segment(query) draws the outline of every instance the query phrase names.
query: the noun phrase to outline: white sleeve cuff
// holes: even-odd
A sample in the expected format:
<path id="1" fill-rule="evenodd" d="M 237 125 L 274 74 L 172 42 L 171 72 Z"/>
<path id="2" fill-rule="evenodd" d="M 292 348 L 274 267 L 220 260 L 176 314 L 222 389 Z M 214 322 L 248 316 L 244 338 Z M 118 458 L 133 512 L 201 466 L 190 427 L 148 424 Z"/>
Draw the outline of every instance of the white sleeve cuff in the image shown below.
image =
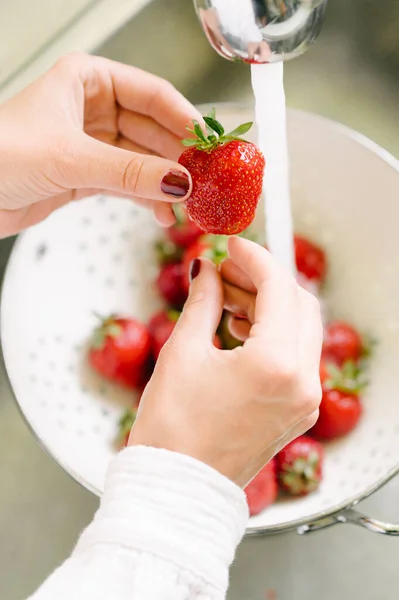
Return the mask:
<path id="1" fill-rule="evenodd" d="M 75 550 L 75 554 L 85 551 L 88 547 L 99 544 L 112 544 L 156 555 L 198 575 L 211 585 L 225 590 L 228 582 L 228 570 L 233 560 L 236 548 L 244 533 L 248 518 L 248 509 L 243 491 L 229 480 L 208 466 L 190 457 L 165 450 L 138 446 L 124 449 L 112 462 L 107 475 L 105 491 L 100 508 L 93 522 L 82 535 Z"/>

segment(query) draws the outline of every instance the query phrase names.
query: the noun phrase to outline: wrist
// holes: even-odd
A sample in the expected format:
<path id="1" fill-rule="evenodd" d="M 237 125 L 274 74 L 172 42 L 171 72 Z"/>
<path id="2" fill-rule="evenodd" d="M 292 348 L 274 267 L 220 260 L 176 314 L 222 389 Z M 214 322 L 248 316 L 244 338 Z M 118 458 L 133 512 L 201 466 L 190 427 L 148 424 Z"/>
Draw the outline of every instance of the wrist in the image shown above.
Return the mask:
<path id="1" fill-rule="evenodd" d="M 98 512 L 93 523 L 83 534 L 75 552 L 82 552 L 89 546 L 100 544 L 114 544 L 157 555 L 197 574 L 216 587 L 225 589 L 227 585 L 228 569 L 234 557 L 235 550 L 244 532 L 248 515 L 248 511 L 244 493 L 230 481 L 209 467 L 187 456 L 164 450 L 142 447 L 131 447 L 123 451 L 112 463 L 107 476 L 105 492 Z"/>

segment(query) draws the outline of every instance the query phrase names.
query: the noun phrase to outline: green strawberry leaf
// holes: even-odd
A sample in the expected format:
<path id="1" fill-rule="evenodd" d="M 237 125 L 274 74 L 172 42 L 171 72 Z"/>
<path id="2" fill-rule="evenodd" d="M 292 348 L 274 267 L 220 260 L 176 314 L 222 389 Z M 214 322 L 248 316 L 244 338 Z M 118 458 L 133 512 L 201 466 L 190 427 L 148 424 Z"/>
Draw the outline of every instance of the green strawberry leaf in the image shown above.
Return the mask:
<path id="1" fill-rule="evenodd" d="M 336 390 L 345 393 L 353 394 L 357 395 L 363 392 L 369 384 L 364 367 L 364 365 L 356 363 L 351 360 L 346 360 L 341 368 L 340 368 L 332 364 L 327 364 L 327 371 L 329 378 L 324 383 L 325 387 L 331 390 Z"/>
<path id="2" fill-rule="evenodd" d="M 182 250 L 175 245 L 172 241 L 168 240 L 160 240 L 156 242 L 155 247 L 157 262 L 162 265 L 177 262 L 181 260 L 182 254 Z"/>
<path id="3" fill-rule="evenodd" d="M 181 141 L 181 142 L 184 146 L 189 147 L 198 146 L 198 139 L 190 138 L 186 138 L 182 140 Z"/>
<path id="4" fill-rule="evenodd" d="M 122 331 L 122 327 L 119 325 L 115 323 L 110 322 L 109 324 L 105 324 L 104 331 L 106 336 L 116 338 L 120 335 Z"/>
<path id="5" fill-rule="evenodd" d="M 167 315 L 168 317 L 171 321 L 176 323 L 178 320 L 180 316 L 181 313 L 182 312 L 171 309 L 167 311 Z"/>
<path id="6" fill-rule="evenodd" d="M 93 333 L 91 341 L 91 348 L 95 350 L 100 350 L 103 348 L 105 341 L 105 333 L 102 326 L 97 328 L 96 328 Z"/>
<path id="7" fill-rule="evenodd" d="M 194 131 L 198 138 L 207 144 L 208 142 L 208 141 L 198 122 L 197 121 L 193 121 L 194 127 Z"/>
<path id="8" fill-rule="evenodd" d="M 253 124 L 253 122 L 248 122 L 239 126 L 235 129 L 227 134 L 226 138 L 236 138 L 243 135 L 248 132 L 251 128 Z"/>
<path id="9" fill-rule="evenodd" d="M 224 129 L 220 122 L 213 118 L 204 116 L 204 120 L 209 127 L 220 136 L 222 136 L 223 135 L 225 130 Z"/>
<path id="10" fill-rule="evenodd" d="M 127 409 L 120 419 L 119 424 L 119 431 L 118 440 L 119 444 L 123 443 L 126 437 L 130 432 L 134 424 L 138 412 L 134 409 Z"/>
<path id="11" fill-rule="evenodd" d="M 214 119 L 216 118 L 216 111 L 215 107 L 213 107 L 208 114 L 207 117 Z M 206 127 L 208 135 L 212 135 L 213 132 L 211 126 L 210 128 L 208 124 L 206 124 Z"/>

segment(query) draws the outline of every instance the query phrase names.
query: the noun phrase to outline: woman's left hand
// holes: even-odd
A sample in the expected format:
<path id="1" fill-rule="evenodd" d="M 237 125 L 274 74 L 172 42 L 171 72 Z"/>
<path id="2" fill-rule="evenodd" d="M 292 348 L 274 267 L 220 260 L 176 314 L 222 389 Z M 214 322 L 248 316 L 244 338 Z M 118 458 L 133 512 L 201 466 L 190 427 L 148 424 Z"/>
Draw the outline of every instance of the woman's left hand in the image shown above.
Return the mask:
<path id="1" fill-rule="evenodd" d="M 0 238 L 13 234 L 45 218 L 55 209 L 71 201 L 103 191 L 124 197 L 134 198 L 137 202 L 152 209 L 160 222 L 165 225 L 173 224 L 174 218 L 171 203 L 188 197 L 191 190 L 191 179 L 188 171 L 176 162 L 182 150 L 180 139 L 186 136 L 185 127 L 193 118 L 201 120 L 199 113 L 170 83 L 139 69 L 102 58 L 81 54 L 72 54 L 62 59 L 49 71 L 12 99 L 0 107 Z"/>

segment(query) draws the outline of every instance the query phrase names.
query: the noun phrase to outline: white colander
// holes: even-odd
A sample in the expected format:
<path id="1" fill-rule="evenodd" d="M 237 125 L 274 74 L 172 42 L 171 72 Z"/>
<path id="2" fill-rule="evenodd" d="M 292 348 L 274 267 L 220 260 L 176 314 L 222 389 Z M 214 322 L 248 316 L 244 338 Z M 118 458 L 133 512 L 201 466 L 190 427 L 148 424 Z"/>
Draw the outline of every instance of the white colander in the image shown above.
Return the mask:
<path id="1" fill-rule="evenodd" d="M 101 196 L 69 205 L 21 236 L 14 247 L 4 281 L 1 309 L 1 328 L 4 357 L 9 379 L 19 406 L 39 441 L 62 467 L 83 485 L 97 494 L 102 494 L 106 469 L 114 453 L 113 444 L 121 411 L 131 402 L 130 394 L 94 376 L 84 364 L 85 345 L 96 322 L 93 313 L 107 314 L 113 312 L 132 314 L 146 321 L 160 305 L 152 286 L 156 271 L 153 242 L 160 235 L 151 215 L 128 201 Z M 399 534 L 399 527 L 368 519 L 352 510 L 352 506 L 381 486 L 399 470 L 399 165 L 391 156 L 363 137 L 322 118 L 298 112 L 290 112 L 288 125 L 291 166 L 292 196 L 296 230 L 312 238 L 326 249 L 330 264 L 326 293 L 332 315 L 350 321 L 366 334 L 371 334 L 379 341 L 372 365 L 372 382 L 364 401 L 365 415 L 358 428 L 344 440 L 329 445 L 326 450 L 325 478 L 319 490 L 306 498 L 278 503 L 250 521 L 248 533 L 276 532 L 296 527 L 302 532 L 349 520 L 383 533 Z M 230 128 L 252 117 L 247 107 L 223 106 L 217 110 L 221 120 Z"/>

